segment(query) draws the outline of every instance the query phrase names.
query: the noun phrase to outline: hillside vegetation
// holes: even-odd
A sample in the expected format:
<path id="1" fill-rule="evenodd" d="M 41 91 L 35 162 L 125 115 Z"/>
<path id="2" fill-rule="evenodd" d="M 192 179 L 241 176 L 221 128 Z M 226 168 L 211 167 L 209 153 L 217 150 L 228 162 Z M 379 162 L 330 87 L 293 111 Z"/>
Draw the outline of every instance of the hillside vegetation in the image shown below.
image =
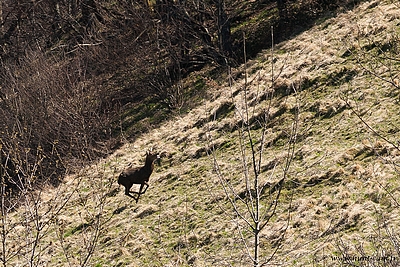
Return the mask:
<path id="1" fill-rule="evenodd" d="M 129 106 L 121 116 L 120 129 L 123 145 L 102 159 L 69 175 L 55 187 L 47 185 L 33 191 L 31 187 L 21 188 L 23 194 L 17 206 L 2 205 L 1 232 L 1 259 L 4 266 L 253 266 L 254 234 L 232 207 L 233 202 L 246 214 L 245 199 L 252 198 L 246 188 L 246 171 L 252 167 L 252 152 L 261 156 L 259 182 L 263 189 L 260 198 L 261 210 L 267 210 L 271 202 L 276 206 L 259 235 L 260 266 L 353 266 L 398 266 L 400 262 L 399 228 L 400 224 L 400 184 L 399 180 L 400 148 L 400 86 L 399 82 L 400 60 L 400 7 L 397 2 L 372 0 L 332 17 L 321 19 L 307 30 L 260 53 L 241 65 L 217 71 L 209 66 L 192 72 L 181 82 L 181 86 L 202 91 L 202 97 L 196 96 L 192 104 L 164 120 L 159 104 Z M 144 165 L 145 152 L 150 149 L 166 153 L 150 178 L 150 186 L 137 204 L 125 195 L 116 182 L 119 174 L 127 165 Z M 89 113 L 84 104 L 75 110 Z M 96 105 L 89 98 L 87 104 Z M 154 118 L 140 112 L 149 112 Z"/>

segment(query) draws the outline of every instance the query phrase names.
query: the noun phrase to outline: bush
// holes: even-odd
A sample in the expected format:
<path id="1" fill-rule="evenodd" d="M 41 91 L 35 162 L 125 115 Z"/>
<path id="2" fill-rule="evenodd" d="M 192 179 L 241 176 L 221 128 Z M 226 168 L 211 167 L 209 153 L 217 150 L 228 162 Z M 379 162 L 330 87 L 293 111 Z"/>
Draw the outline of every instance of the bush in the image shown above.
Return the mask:
<path id="1" fill-rule="evenodd" d="M 84 162 L 107 152 L 95 141 L 104 139 L 107 134 L 107 127 L 110 121 L 107 106 L 104 102 L 107 93 L 86 79 L 86 67 L 78 57 L 70 58 L 57 58 L 47 56 L 43 53 L 30 51 L 17 64 L 4 62 L 0 73 L 1 81 L 0 110 L 0 128 L 2 129 L 0 138 L 1 162 L 0 177 L 9 189 L 16 189 L 25 184 L 35 185 L 38 181 L 57 184 L 66 170 L 74 166 L 73 162 Z M 90 52 L 82 50 L 81 54 Z"/>

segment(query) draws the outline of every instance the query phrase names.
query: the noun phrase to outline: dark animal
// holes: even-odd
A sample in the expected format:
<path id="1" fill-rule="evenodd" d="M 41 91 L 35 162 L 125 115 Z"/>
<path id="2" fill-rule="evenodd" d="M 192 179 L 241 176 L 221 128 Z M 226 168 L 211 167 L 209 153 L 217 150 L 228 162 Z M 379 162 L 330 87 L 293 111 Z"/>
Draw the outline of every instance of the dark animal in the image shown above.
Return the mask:
<path id="1" fill-rule="evenodd" d="M 118 180 L 118 184 L 125 186 L 125 195 L 129 196 L 136 200 L 136 204 L 138 202 L 140 195 L 145 193 L 149 185 L 148 183 L 150 175 L 152 174 L 154 167 L 154 161 L 160 158 L 160 155 L 158 153 L 152 154 L 150 152 L 146 152 L 146 159 L 144 167 L 130 167 L 124 170 L 119 176 Z M 139 192 L 134 192 L 130 191 L 131 187 L 135 184 L 140 184 Z M 136 193 L 138 197 L 135 197 L 130 193 Z M 143 192 L 142 191 L 145 185 L 146 186 Z"/>

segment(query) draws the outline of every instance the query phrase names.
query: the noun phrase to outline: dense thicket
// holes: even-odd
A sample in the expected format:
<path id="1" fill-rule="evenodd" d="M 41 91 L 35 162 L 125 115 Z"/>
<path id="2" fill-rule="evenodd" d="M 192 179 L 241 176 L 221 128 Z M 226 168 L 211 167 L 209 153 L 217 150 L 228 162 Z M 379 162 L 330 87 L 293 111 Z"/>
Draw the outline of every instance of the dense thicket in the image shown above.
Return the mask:
<path id="1" fill-rule="evenodd" d="M 106 154 L 109 150 L 105 141 L 114 136 L 112 122 L 120 107 L 129 102 L 141 100 L 149 96 L 154 96 L 167 103 L 170 97 L 168 89 L 189 73 L 211 63 L 219 65 L 240 61 L 243 31 L 249 36 L 248 46 L 252 55 L 269 44 L 270 25 L 278 28 L 276 36 L 293 34 L 292 27 L 295 23 L 305 25 L 323 13 L 354 1 L 309 1 L 267 0 L 252 2 L 231 0 L 199 1 L 144 0 L 140 1 L 57 0 L 3 0 L 0 4 L 0 156 L 1 160 L 0 175 L 4 190 L 33 184 L 37 181 L 50 181 L 56 184 L 66 169 L 80 162 Z"/>

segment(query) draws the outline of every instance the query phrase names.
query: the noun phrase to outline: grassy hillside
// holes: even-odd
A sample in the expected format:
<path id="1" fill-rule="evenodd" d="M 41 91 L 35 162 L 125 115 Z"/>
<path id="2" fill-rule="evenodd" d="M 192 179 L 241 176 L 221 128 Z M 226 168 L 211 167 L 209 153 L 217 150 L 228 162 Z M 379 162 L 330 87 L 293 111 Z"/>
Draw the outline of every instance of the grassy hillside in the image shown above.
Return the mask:
<path id="1" fill-rule="evenodd" d="M 262 52 L 255 58 L 217 80 L 206 80 L 199 72 L 189 77 L 194 86 L 202 79 L 208 97 L 198 106 L 129 141 L 107 158 L 70 176 L 58 188 L 43 188 L 40 192 L 26 194 L 25 202 L 2 219 L 3 245 L 8 254 L 2 256 L 4 266 L 25 266 L 28 261 L 37 266 L 252 266 L 247 249 L 252 250 L 252 235 L 235 215 L 218 173 L 240 194 L 245 188 L 241 150 L 241 139 L 238 131 L 245 121 L 241 116 L 247 108 L 253 141 L 258 145 L 266 128 L 262 153 L 260 184 L 274 184 L 286 177 L 275 213 L 261 233 L 260 244 L 261 260 L 271 265 L 290 266 L 395 266 L 399 264 L 400 183 L 399 178 L 400 148 L 399 63 L 400 5 L 388 1 L 370 1 L 335 17 L 324 20 L 294 38 Z M 116 182 L 119 173 L 130 164 L 142 165 L 146 149 L 166 152 L 150 179 L 150 187 L 137 204 L 125 195 Z M 267 192 L 262 200 L 264 209 L 270 200 Z M 357 256 L 369 257 L 368 261 L 352 258 Z M 152 118 L 143 118 L 143 124 L 148 125 Z M 288 156 L 291 160 L 289 168 L 285 169 Z M 288 149 L 294 144 L 293 158 Z M 296 130 L 296 140 L 292 140 L 294 126 Z M 249 247 L 244 246 L 243 240 L 248 241 Z M 251 161 L 247 153 L 244 158 Z M 129 113 L 124 118 L 129 121 Z M 249 149 L 248 141 L 244 146 Z"/>

